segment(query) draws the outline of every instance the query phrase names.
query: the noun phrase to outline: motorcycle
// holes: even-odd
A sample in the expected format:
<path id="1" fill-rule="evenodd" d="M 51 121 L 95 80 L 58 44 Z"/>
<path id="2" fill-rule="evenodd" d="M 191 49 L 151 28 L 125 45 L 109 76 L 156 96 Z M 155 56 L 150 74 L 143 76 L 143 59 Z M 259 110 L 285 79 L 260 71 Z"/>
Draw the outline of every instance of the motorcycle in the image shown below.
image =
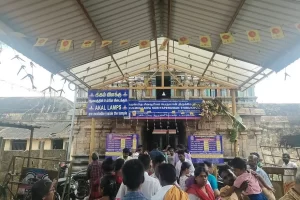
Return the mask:
<path id="1" fill-rule="evenodd" d="M 56 190 L 60 197 L 64 199 L 61 200 L 70 200 L 68 199 L 76 200 L 77 197 L 76 196 L 78 184 L 77 183 L 73 178 L 71 175 L 71 179 L 66 180 L 68 179 L 65 176 L 68 167 L 65 163 L 61 163 L 60 166 L 60 171 L 59 178 L 57 182 L 57 188 Z M 64 193 L 64 198 L 63 196 Z M 64 191 L 65 189 L 65 193 Z"/>
<path id="2" fill-rule="evenodd" d="M 77 189 L 76 198 L 80 200 L 81 200 L 88 196 L 89 194 L 89 183 L 86 175 L 87 171 L 85 170 L 83 170 L 78 172 L 72 176 L 73 180 L 77 183 Z"/>

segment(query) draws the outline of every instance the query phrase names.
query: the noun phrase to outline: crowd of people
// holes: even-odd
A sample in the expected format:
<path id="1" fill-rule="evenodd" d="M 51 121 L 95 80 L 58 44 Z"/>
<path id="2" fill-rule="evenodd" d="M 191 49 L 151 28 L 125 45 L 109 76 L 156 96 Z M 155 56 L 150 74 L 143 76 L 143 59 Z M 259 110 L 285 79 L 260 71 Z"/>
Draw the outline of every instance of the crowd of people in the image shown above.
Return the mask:
<path id="1" fill-rule="evenodd" d="M 172 147 L 167 147 L 162 151 L 159 150 L 157 144 L 154 144 L 154 149 L 149 152 L 144 151 L 140 145 L 135 153 L 131 153 L 127 148 L 123 149 L 123 155 L 116 159 L 115 161 L 111 158 L 107 158 L 102 162 L 100 162 L 96 153 L 92 155 L 92 161 L 88 167 L 87 174 L 90 185 L 90 195 L 85 199 L 94 200 L 189 200 L 249 200 L 275 200 L 274 189 L 268 175 L 261 167 L 260 159 L 258 153 L 251 153 L 246 161 L 237 157 L 232 160 L 230 164 L 221 166 L 217 169 L 212 163 L 207 162 L 196 164 L 192 163 L 191 156 L 186 150 L 183 145 L 178 145 L 175 151 Z M 300 200 L 300 169 L 295 176 L 289 176 L 294 178 L 292 186 L 290 177 L 287 183 L 285 194 L 280 200 Z M 291 163 L 289 154 L 283 154 L 284 168 L 294 168 L 298 166 L 292 162 Z M 49 182 L 43 184 L 49 189 L 49 193 L 45 194 L 44 197 L 36 200 L 50 200 L 53 187 Z M 218 178 L 221 178 L 223 185 L 218 185 Z M 34 193 L 35 187 L 32 188 Z M 41 193 L 42 189 L 37 192 Z"/>

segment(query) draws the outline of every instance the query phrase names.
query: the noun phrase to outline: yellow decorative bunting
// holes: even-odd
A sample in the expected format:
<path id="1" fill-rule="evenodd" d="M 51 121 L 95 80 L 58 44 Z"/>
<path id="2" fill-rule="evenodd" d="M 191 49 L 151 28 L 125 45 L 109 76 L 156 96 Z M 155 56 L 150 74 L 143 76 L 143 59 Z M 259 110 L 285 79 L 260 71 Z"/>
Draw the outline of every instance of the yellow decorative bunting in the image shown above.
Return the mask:
<path id="1" fill-rule="evenodd" d="M 84 40 L 84 41 L 81 46 L 81 48 L 88 48 L 92 46 L 94 42 L 94 40 Z"/>
<path id="2" fill-rule="evenodd" d="M 166 47 L 169 41 L 169 39 L 165 39 L 161 45 L 159 49 L 159 51 L 161 51 L 165 50 Z"/>
<path id="3" fill-rule="evenodd" d="M 299 31 L 300 31 L 300 23 L 296 23 L 298 24 L 295 24 L 296 29 Z"/>
<path id="4" fill-rule="evenodd" d="M 235 42 L 235 41 L 231 33 L 224 33 L 220 34 L 221 39 L 223 44 L 230 44 Z"/>
<path id="5" fill-rule="evenodd" d="M 33 45 L 36 46 L 44 46 L 46 43 L 48 39 L 49 38 L 38 38 L 35 44 Z"/>
<path id="6" fill-rule="evenodd" d="M 260 42 L 261 41 L 259 33 L 257 30 L 251 30 L 247 31 L 247 34 L 249 42 Z"/>
<path id="7" fill-rule="evenodd" d="M 68 51 L 70 49 L 72 42 L 72 40 L 61 40 L 61 42 L 60 46 L 59 51 Z"/>
<path id="8" fill-rule="evenodd" d="M 273 39 L 280 39 L 284 38 L 284 34 L 282 28 L 279 26 L 274 26 L 276 27 L 271 27 L 270 30 L 272 38 Z"/>
<path id="9" fill-rule="evenodd" d="M 181 45 L 188 45 L 190 42 L 188 37 L 182 36 L 184 37 L 180 37 L 178 40 L 178 44 Z"/>
<path id="10" fill-rule="evenodd" d="M 103 40 L 101 46 L 102 48 L 107 46 L 111 44 L 113 42 L 110 40 Z"/>
<path id="11" fill-rule="evenodd" d="M 129 40 L 121 40 L 120 42 L 120 46 L 128 45 L 129 44 Z"/>
<path id="12" fill-rule="evenodd" d="M 208 48 L 212 47 L 211 42 L 210 36 L 200 36 L 200 47 Z"/>
<path id="13" fill-rule="evenodd" d="M 145 48 L 150 47 L 150 40 L 140 40 L 139 43 L 139 48 L 141 49 Z"/>

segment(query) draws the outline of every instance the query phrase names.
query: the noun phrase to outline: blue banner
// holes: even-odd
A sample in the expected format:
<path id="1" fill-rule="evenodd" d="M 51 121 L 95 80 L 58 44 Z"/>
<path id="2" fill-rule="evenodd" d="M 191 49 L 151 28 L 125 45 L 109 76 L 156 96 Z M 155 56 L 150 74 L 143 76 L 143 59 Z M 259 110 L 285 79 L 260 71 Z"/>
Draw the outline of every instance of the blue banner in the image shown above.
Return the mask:
<path id="1" fill-rule="evenodd" d="M 133 150 L 137 149 L 138 142 L 139 138 L 139 135 L 137 134 L 129 134 L 125 135 L 121 134 L 115 134 L 111 133 L 107 135 L 106 140 L 106 154 L 105 152 L 106 157 L 113 157 L 113 160 L 122 155 L 122 152 L 124 148 L 129 148 L 127 149 Z"/>
<path id="2" fill-rule="evenodd" d="M 199 104 L 203 101 L 201 100 L 152 100 L 148 101 L 140 100 L 142 101 L 135 100 L 133 101 L 129 101 L 129 112 L 130 118 L 137 119 L 148 119 L 160 117 L 158 118 L 163 119 L 170 119 L 174 118 L 181 119 L 195 119 L 200 118 L 200 116 L 201 110 L 193 105 L 195 104 Z"/>
<path id="3" fill-rule="evenodd" d="M 92 117 L 108 117 L 112 116 L 119 117 L 127 117 L 129 113 L 128 112 L 128 108 L 129 90 L 89 90 L 88 95 L 87 116 Z"/>
<path id="4" fill-rule="evenodd" d="M 188 136 L 188 147 L 192 157 L 193 163 L 202 163 L 205 161 L 209 161 L 213 163 L 219 164 L 220 163 L 224 163 L 223 154 L 222 136 L 218 135 L 216 136 Z"/>

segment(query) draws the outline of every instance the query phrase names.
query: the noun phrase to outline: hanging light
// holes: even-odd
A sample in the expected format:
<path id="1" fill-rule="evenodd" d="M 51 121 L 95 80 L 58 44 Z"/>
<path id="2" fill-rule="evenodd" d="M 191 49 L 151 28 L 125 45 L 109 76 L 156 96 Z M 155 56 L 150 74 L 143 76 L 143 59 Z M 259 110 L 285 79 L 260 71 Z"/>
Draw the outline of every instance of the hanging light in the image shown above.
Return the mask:
<path id="1" fill-rule="evenodd" d="M 164 93 L 163 91 L 162 96 L 166 96 L 165 91 Z"/>

